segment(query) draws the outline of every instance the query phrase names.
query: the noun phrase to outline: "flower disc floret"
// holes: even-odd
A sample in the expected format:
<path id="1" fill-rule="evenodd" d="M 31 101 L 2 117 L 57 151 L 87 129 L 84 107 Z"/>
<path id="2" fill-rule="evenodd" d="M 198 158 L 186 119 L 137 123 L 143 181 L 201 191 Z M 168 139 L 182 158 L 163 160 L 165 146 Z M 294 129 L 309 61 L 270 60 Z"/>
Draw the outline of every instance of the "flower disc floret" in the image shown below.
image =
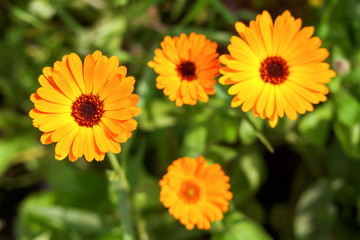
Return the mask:
<path id="1" fill-rule="evenodd" d="M 79 97 L 78 97 L 72 105 L 72 109 L 71 116 L 74 117 L 75 121 L 77 122 L 79 126 L 92 127 L 94 126 L 92 125 L 97 125 L 100 121 L 104 113 L 104 106 L 103 101 L 100 101 L 99 97 L 91 94 L 87 95 L 88 94 L 83 94 Z"/>
<path id="2" fill-rule="evenodd" d="M 284 82 L 287 78 L 289 74 L 288 66 L 287 65 L 285 60 L 280 57 L 268 57 L 261 63 L 260 72 L 261 78 L 262 78 L 264 82 L 268 82 L 272 84 L 280 84 Z"/>

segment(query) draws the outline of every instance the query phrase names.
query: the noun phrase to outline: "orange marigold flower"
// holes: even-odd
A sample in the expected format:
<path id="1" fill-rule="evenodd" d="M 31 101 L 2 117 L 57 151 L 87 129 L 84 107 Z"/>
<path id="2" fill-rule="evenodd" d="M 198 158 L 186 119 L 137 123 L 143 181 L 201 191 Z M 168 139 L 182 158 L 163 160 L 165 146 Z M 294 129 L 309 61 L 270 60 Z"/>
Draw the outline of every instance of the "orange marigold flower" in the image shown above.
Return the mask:
<path id="1" fill-rule="evenodd" d="M 217 43 L 209 41 L 204 35 L 193 33 L 188 37 L 184 33 L 177 37 L 172 38 L 167 35 L 161 45 L 162 49 L 156 49 L 154 59 L 148 62 L 148 66 L 153 68 L 159 75 L 156 79 L 158 89 L 163 89 L 164 94 L 172 101 L 176 101 L 178 108 L 184 104 L 195 105 L 198 99 L 203 102 L 207 102 L 209 98 L 208 95 L 212 95 L 215 93 L 214 86 L 216 82 L 214 78 L 219 75 L 220 63 L 218 59 L 217 47 Z"/>
<path id="2" fill-rule="evenodd" d="M 221 169 L 219 164 L 208 165 L 204 158 L 201 156 L 196 159 L 186 157 L 175 160 L 168 168 L 168 172 L 165 174 L 160 182 L 161 189 L 160 196 L 160 201 L 168 208 L 170 213 L 190 230 L 196 225 L 200 229 L 210 229 L 210 222 L 217 220 L 223 219 L 223 213 L 227 211 L 229 203 L 228 201 L 232 199 L 232 193 L 228 190 L 230 189 L 229 178 Z"/>
<path id="3" fill-rule="evenodd" d="M 29 115 L 33 120 L 33 125 L 43 132 L 40 140 L 44 145 L 56 142 L 55 153 L 55 159 L 62 160 L 68 155 L 72 162 L 84 155 L 87 161 L 95 160 L 102 161 L 106 152 L 120 153 L 121 149 L 119 142 L 124 142 L 132 135 L 131 131 L 137 127 L 137 122 L 132 118 L 142 112 L 136 105 L 139 100 L 137 95 L 133 94 L 135 79 L 131 76 L 126 77 L 127 71 L 126 67 L 119 65 L 119 59 L 115 56 L 108 58 L 98 50 L 91 55 L 87 55 L 83 64 L 79 56 L 74 53 L 64 56 L 62 60 L 54 63 L 54 67 L 45 67 L 38 80 L 41 86 L 30 98 L 36 107 L 30 111 Z"/>
<path id="4" fill-rule="evenodd" d="M 221 55 L 220 60 L 225 66 L 219 71 L 223 76 L 218 79 L 221 84 L 232 85 L 227 92 L 231 95 L 235 95 L 231 103 L 232 108 L 242 105 L 242 110 L 246 112 L 252 109 L 255 116 L 259 116 L 263 119 L 269 118 L 270 127 L 276 127 L 279 117 L 283 118 L 284 112 L 289 119 L 296 120 L 298 113 L 303 114 L 307 111 L 313 111 L 313 104 L 326 101 L 326 95 L 329 90 L 324 84 L 329 82 L 331 78 L 335 76 L 335 72 L 329 69 L 329 64 L 322 62 L 328 57 L 329 53 L 325 48 L 320 48 L 321 40 L 317 37 L 313 37 L 314 27 L 305 27 L 301 29 L 302 21 L 291 16 L 290 12 L 286 11 L 273 22 L 271 16 L 266 10 L 262 14 L 257 15 L 256 21 L 251 21 L 248 27 L 238 21 L 235 26 L 240 37 L 234 35 L 231 39 L 231 43 L 228 47 L 230 55 Z"/>

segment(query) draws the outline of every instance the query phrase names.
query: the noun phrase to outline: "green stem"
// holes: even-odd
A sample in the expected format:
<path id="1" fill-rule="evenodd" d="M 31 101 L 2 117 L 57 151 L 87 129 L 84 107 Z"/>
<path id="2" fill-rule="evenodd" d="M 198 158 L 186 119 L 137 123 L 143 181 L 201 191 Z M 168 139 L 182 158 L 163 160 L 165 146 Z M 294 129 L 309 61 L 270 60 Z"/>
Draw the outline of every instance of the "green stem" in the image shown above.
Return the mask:
<path id="1" fill-rule="evenodd" d="M 146 224 L 145 220 L 141 217 L 141 215 L 137 209 L 136 208 L 134 209 L 135 213 L 135 218 L 138 231 L 139 239 L 142 240 L 149 240 L 150 238 L 146 230 Z"/>
<path id="2" fill-rule="evenodd" d="M 251 120 L 245 113 L 241 111 L 242 115 L 245 119 L 252 127 L 256 134 L 258 138 L 264 145 L 270 153 L 274 153 L 275 152 L 274 149 L 269 141 L 264 134 L 260 131 L 259 131 L 255 125 Z"/>
<path id="3" fill-rule="evenodd" d="M 329 4 L 326 9 L 322 15 L 321 19 L 320 20 L 320 25 L 327 23 L 331 20 L 331 16 L 334 10 L 336 10 L 336 6 L 338 2 L 338 0 L 331 0 Z"/>
<path id="4" fill-rule="evenodd" d="M 271 144 L 266 137 L 255 125 L 251 120 L 244 112 L 240 110 L 239 112 L 241 113 L 242 117 L 244 117 L 247 122 L 251 125 L 256 134 L 258 138 L 264 145 L 268 150 L 269 152 L 273 153 L 275 152 L 274 149 Z M 230 105 L 230 101 L 231 103 L 230 97 L 220 86 L 216 85 L 215 84 L 215 89 L 218 95 L 223 99 Z"/>
<path id="5" fill-rule="evenodd" d="M 125 187 L 128 192 L 129 189 L 129 185 L 126 178 L 125 173 L 122 167 L 121 167 L 119 162 L 115 154 L 111 152 L 108 152 L 107 155 L 110 161 L 111 165 L 113 169 L 118 175 L 119 176 L 122 183 Z"/>
<path id="6" fill-rule="evenodd" d="M 132 226 L 130 215 L 130 206 L 128 192 L 129 194 L 129 185 L 126 178 L 124 171 L 120 165 L 119 162 L 114 153 L 108 152 L 107 155 L 115 174 L 114 178 L 109 179 L 110 181 L 115 183 L 116 185 L 118 200 L 120 216 L 123 226 L 124 240 L 134 240 L 134 236 Z"/>

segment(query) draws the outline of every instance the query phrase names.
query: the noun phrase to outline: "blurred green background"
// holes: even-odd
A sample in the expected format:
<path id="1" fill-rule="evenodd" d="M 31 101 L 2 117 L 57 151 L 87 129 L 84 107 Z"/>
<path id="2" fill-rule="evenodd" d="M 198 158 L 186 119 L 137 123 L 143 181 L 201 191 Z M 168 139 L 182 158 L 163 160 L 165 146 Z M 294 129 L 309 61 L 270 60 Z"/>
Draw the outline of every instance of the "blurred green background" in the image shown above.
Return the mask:
<path id="1" fill-rule="evenodd" d="M 83 158 L 71 164 L 67 159 L 61 162 L 54 160 L 54 144 L 45 147 L 39 143 L 40 131 L 32 126 L 28 113 L 33 106 L 28 97 L 39 87 L 37 80 L 43 67 L 52 65 L 64 55 L 75 52 L 82 57 L 99 49 L 107 56 L 117 55 L 122 65 L 128 66 L 128 73 L 137 79 L 136 92 L 140 97 L 139 105 L 143 111 L 138 118 L 139 126 L 130 140 L 122 146 L 122 151 L 118 156 L 126 172 L 130 185 L 131 215 L 136 239 L 210 240 L 266 240 L 270 239 L 289 240 L 360 240 L 360 2 L 356 0 L 310 0 L 306 1 L 286 0 L 200 0 L 196 1 L 182 0 L 165 1 L 161 0 L 0 0 L 0 224 L 0 239 L 39 240 L 60 239 L 121 240 L 123 230 L 119 216 L 118 196 L 114 184 L 107 181 L 110 167 L 108 161 L 87 163 Z M 274 130 L 266 122 L 238 109 L 231 109 L 226 87 L 217 84 L 215 94 L 208 103 L 178 108 L 155 87 L 156 73 L 146 65 L 165 35 L 176 36 L 183 32 L 200 32 L 219 44 L 218 50 L 220 54 L 226 53 L 230 37 L 235 34 L 234 22 L 239 21 L 248 22 L 264 9 L 268 10 L 274 18 L 288 8 L 295 17 L 303 18 L 303 25 L 315 25 L 316 33 L 323 41 L 322 46 L 330 50 L 329 62 L 338 75 L 327 85 L 330 89 L 328 101 L 316 106 L 314 112 L 299 117 L 297 121 L 282 119 Z M 220 163 L 231 179 L 231 191 L 235 195 L 222 222 L 215 222 L 209 231 L 187 231 L 159 202 L 159 181 L 172 161 L 183 156 L 196 157 L 203 154 L 208 161 Z M 259 140 L 257 131 L 262 132 L 274 147 L 275 153 L 270 153 Z M 246 114 L 253 124 L 248 124 Z"/>

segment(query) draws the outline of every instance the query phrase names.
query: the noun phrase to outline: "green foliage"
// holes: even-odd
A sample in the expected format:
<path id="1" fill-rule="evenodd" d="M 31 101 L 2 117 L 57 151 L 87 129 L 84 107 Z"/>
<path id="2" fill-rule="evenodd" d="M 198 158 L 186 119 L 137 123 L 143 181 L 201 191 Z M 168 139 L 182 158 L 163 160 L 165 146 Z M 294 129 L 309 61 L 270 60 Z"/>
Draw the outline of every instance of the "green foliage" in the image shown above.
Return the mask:
<path id="1" fill-rule="evenodd" d="M 240 203 L 256 193 L 261 185 L 266 179 L 266 168 L 262 156 L 254 150 L 250 151 L 246 150 L 240 152 L 240 159 L 236 162 L 237 166 L 234 166 L 232 174 L 231 182 L 232 190 L 238 192 L 238 194 L 234 195 L 234 202 Z"/>
<path id="2" fill-rule="evenodd" d="M 254 239 L 263 240 L 271 240 L 272 238 L 263 230 L 257 224 L 250 220 L 239 212 L 234 212 L 228 215 L 223 219 L 225 229 L 222 232 L 214 234 L 214 236 L 210 239 L 215 240 L 250 240 Z"/>
<path id="3" fill-rule="evenodd" d="M 304 192 L 298 204 L 297 211 L 294 223 L 295 233 L 298 239 L 324 239 L 329 236 L 331 236 L 331 232 L 334 228 L 336 219 L 337 218 L 336 209 L 333 203 L 335 194 L 339 187 L 341 187 L 341 181 L 334 181 L 331 185 L 331 183 L 325 180 L 318 180 L 311 188 Z"/>
<path id="4" fill-rule="evenodd" d="M 312 112 L 303 117 L 301 122 L 298 124 L 298 129 L 301 135 L 309 142 L 315 145 L 319 146 L 323 146 L 326 142 L 329 136 L 329 130 L 330 130 L 333 108 L 332 103 L 333 102 L 329 101 L 322 105 L 317 108 Z"/>

